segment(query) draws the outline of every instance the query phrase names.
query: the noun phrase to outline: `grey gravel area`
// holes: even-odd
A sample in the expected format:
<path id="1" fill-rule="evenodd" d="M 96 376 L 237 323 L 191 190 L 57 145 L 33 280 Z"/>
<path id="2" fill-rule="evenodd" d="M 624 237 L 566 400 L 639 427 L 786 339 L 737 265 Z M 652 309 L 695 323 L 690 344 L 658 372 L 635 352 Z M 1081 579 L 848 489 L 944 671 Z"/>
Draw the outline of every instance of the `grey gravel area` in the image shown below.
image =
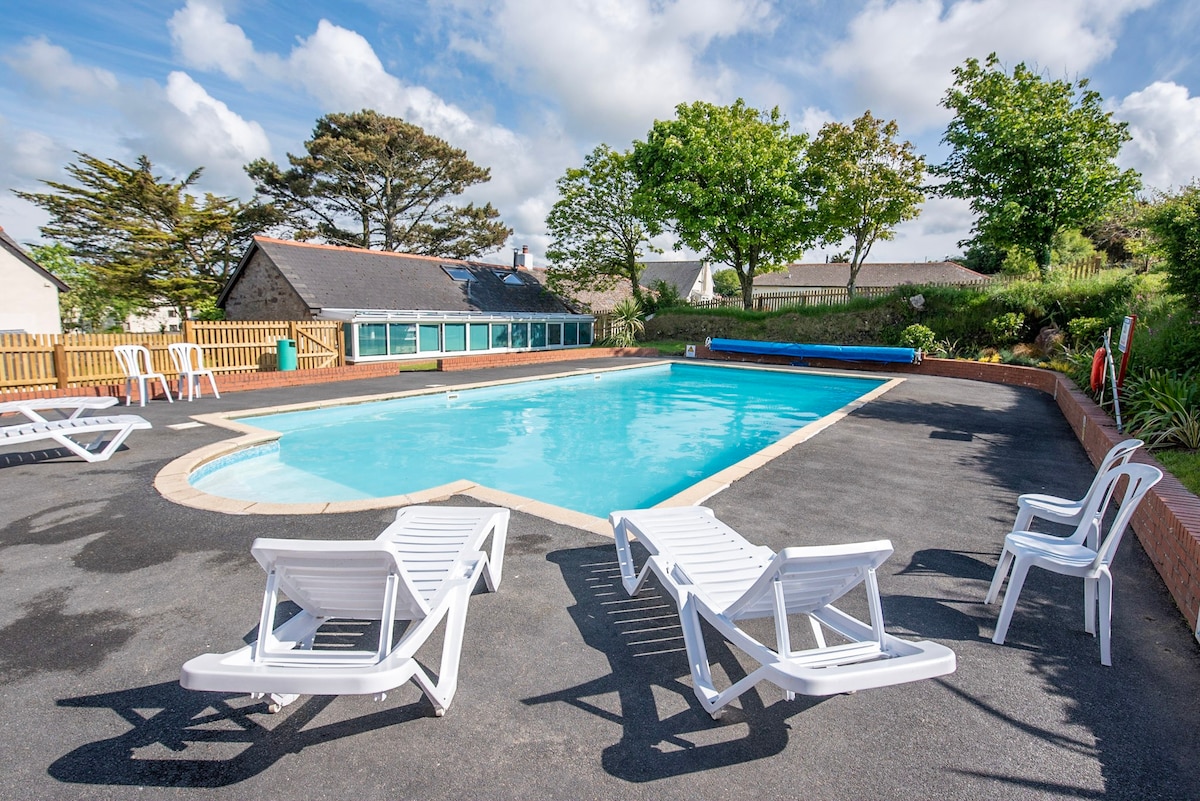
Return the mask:
<path id="1" fill-rule="evenodd" d="M 695 701 L 673 609 L 653 588 L 631 601 L 620 589 L 611 539 L 517 512 L 513 517 L 503 583 L 498 593 L 472 597 L 457 696 L 441 719 L 410 683 L 380 702 L 358 697 L 305 697 L 275 716 L 249 697 L 187 691 L 178 686 L 179 665 L 198 653 L 230 650 L 254 634 L 264 580 L 248 549 L 255 536 L 371 539 L 388 523 L 390 510 L 311 516 L 231 516 L 166 502 L 152 487 L 156 471 L 185 452 L 229 436 L 217 428 L 169 429 L 193 414 L 630 363 L 600 359 L 584 363 L 448 374 L 433 373 L 255 392 L 133 409 L 153 421 L 109 461 L 90 465 L 70 456 L 18 447 L 0 451 L 0 797 L 11 798 L 579 799 L 810 798 L 1200 798 L 1200 649 L 1134 536 L 1125 538 L 1116 565 L 1113 667 L 1100 666 L 1097 641 L 1083 632 L 1080 582 L 1035 571 L 1026 585 L 1005 647 L 989 642 L 997 610 L 981 603 L 1020 492 L 1083 493 L 1093 469 L 1050 398 L 1035 391 L 959 380 L 914 377 L 712 498 L 707 504 L 750 540 L 774 547 L 889 537 L 896 552 L 879 574 L 889 631 L 946 644 L 958 653 L 958 671 L 946 678 L 828 698 L 787 701 L 776 687 L 761 683 L 714 723 Z M 715 638 L 710 647 L 720 676 L 740 677 L 748 666 Z"/>

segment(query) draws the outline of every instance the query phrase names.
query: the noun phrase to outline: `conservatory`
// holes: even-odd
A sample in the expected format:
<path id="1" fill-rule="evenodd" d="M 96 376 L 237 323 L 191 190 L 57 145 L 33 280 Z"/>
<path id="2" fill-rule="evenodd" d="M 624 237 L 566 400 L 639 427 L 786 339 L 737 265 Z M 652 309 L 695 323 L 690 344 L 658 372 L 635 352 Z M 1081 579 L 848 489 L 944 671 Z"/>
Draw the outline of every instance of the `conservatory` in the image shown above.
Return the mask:
<path id="1" fill-rule="evenodd" d="M 425 359 L 467 354 L 498 353 L 588 347 L 593 341 L 594 317 L 589 315 L 554 313 L 516 312 L 391 311 L 323 309 L 320 318 L 344 321 L 346 359 L 350 363 L 413 359 Z"/>

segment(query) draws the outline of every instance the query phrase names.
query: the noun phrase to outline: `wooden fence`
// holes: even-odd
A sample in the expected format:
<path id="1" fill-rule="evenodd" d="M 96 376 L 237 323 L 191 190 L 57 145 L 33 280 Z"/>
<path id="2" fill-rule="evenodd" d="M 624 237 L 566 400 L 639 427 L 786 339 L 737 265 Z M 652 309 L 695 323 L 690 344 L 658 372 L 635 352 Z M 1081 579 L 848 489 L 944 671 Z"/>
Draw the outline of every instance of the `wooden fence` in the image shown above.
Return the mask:
<path id="1" fill-rule="evenodd" d="M 296 322 L 281 321 L 255 322 L 212 321 L 208 322 L 186 321 L 180 333 L 67 334 L 58 335 L 0 334 L 0 392 L 56 389 L 123 382 L 125 377 L 112 349 L 120 344 L 141 344 L 149 349 L 155 369 L 170 378 L 176 374 L 167 349 L 171 343 L 192 342 L 202 347 L 206 367 L 218 374 L 251 373 L 277 369 L 277 345 L 280 338 L 296 341 L 298 369 L 307 369 L 344 365 L 344 345 L 342 324 L 335 321 Z"/>

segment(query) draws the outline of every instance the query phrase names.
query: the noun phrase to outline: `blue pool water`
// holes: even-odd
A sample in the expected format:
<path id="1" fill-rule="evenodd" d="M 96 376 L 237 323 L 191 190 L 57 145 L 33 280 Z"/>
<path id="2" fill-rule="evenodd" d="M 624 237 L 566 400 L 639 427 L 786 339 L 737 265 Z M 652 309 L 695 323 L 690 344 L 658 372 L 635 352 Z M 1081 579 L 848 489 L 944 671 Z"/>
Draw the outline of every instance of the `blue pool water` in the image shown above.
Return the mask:
<path id="1" fill-rule="evenodd" d="M 283 433 L 278 443 L 235 454 L 205 466 L 190 477 L 193 486 L 208 493 L 230 498 L 288 503 L 348 500 L 410 493 L 461 479 L 600 517 L 613 510 L 652 506 L 834 411 L 884 383 L 876 379 L 729 368 L 688 364 L 671 364 L 466 390 L 324 409 L 246 418 L 252 425 Z"/>

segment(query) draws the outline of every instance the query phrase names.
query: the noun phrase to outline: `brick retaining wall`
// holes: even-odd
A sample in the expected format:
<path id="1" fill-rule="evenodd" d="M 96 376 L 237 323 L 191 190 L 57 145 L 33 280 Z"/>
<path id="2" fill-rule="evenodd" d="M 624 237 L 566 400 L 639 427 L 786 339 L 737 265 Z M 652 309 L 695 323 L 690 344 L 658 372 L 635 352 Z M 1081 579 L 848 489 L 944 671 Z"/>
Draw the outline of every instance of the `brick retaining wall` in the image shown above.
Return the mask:
<path id="1" fill-rule="evenodd" d="M 1132 519 L 1132 528 L 1191 627 L 1195 629 L 1200 608 L 1200 499 L 1164 469 L 1164 478 L 1147 495 Z M 871 364 L 812 359 L 803 360 L 810 366 L 930 375 L 976 380 L 1037 389 L 1053 396 L 1061 412 L 1094 464 L 1098 465 L 1109 449 L 1128 435 L 1117 432 L 1113 419 L 1068 377 L 1052 371 L 1029 367 L 969 361 L 926 358 L 919 365 Z M 775 356 L 714 352 L 702 345 L 696 345 L 697 358 L 770 364 L 792 364 L 797 359 Z M 1140 449 L 1133 460 L 1163 467 L 1144 449 Z"/>
<path id="2" fill-rule="evenodd" d="M 644 348 L 581 348 L 557 350 L 494 354 L 470 355 L 445 358 L 438 361 L 438 369 L 445 372 L 508 366 L 550 363 L 562 361 L 573 361 L 582 359 L 627 356 L 656 357 L 660 355 L 656 349 Z"/>

